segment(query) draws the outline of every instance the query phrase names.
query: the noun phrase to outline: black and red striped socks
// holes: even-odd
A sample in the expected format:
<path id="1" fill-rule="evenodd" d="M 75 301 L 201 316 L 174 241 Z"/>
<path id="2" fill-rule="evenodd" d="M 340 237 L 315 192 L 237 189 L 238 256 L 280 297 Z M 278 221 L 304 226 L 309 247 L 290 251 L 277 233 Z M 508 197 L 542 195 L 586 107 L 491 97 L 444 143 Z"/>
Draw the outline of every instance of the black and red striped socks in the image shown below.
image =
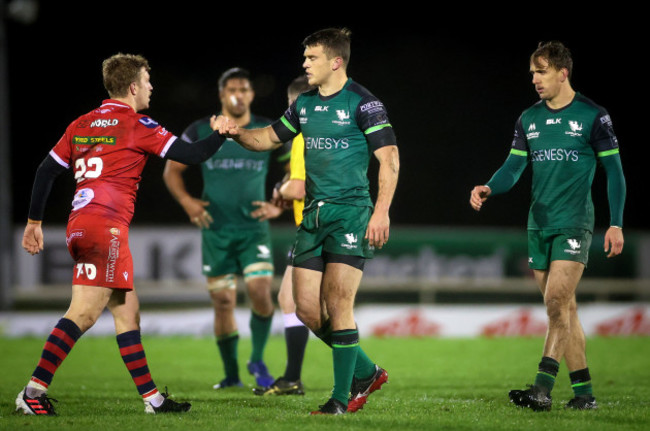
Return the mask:
<path id="1" fill-rule="evenodd" d="M 73 321 L 66 318 L 61 318 L 52 331 L 46 341 L 39 361 L 26 388 L 26 396 L 34 398 L 47 391 L 48 386 L 50 385 L 56 371 L 73 347 L 82 334 L 81 330 Z"/>
<path id="2" fill-rule="evenodd" d="M 145 401 L 150 401 L 157 398 L 160 395 L 149 371 L 145 354 L 141 341 L 141 335 L 139 329 L 118 334 L 116 337 L 122 358 L 136 386 L 139 393 Z"/>

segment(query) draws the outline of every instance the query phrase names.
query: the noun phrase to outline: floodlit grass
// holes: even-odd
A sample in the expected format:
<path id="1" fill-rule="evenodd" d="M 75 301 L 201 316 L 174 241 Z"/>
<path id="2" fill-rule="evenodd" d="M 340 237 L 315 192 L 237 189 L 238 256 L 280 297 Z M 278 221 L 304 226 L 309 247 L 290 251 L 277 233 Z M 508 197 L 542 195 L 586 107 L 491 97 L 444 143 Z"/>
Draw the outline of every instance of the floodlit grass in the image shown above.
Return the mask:
<path id="1" fill-rule="evenodd" d="M 191 430 L 318 430 L 347 429 L 388 430 L 557 430 L 650 430 L 650 341 L 646 338 L 594 338 L 588 340 L 588 355 L 599 411 L 564 411 L 563 406 L 572 396 L 566 368 L 562 364 L 553 395 L 554 403 L 552 412 L 537 413 L 516 407 L 508 402 L 507 393 L 512 388 L 521 389 L 533 381 L 543 342 L 541 338 L 451 339 L 405 338 L 362 338 L 363 349 L 389 372 L 389 383 L 372 395 L 362 412 L 335 417 L 309 416 L 309 412 L 328 399 L 332 385 L 331 353 L 318 339 L 310 338 L 303 373 L 307 394 L 303 396 L 261 397 L 252 395 L 253 378 L 245 372 L 245 363 L 251 347 L 248 339 L 240 339 L 240 366 L 245 387 L 215 392 L 211 386 L 222 378 L 221 363 L 213 338 L 144 336 L 143 341 L 154 380 L 162 391 L 167 385 L 174 399 L 192 402 L 190 413 L 151 416 L 143 413 L 143 405 L 120 357 L 114 337 L 83 337 L 60 368 L 50 389 L 50 396 L 56 398 L 57 417 L 27 417 L 13 413 L 15 396 L 26 383 L 38 360 L 45 338 L 0 338 L 0 430 L 7 430 Z M 282 373 L 285 361 L 284 339 L 272 337 L 265 358 L 272 373 Z"/>

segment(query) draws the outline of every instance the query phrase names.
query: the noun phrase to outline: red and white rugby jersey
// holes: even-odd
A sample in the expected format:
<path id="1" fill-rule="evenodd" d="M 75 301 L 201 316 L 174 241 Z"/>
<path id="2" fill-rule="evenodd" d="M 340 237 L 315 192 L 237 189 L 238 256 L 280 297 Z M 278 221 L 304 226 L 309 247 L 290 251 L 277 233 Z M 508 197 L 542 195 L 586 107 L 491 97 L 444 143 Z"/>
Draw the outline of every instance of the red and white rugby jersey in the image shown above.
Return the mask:
<path id="1" fill-rule="evenodd" d="M 133 216 L 136 194 L 143 169 L 149 154 L 155 154 L 163 158 L 176 137 L 149 117 L 136 113 L 130 106 L 118 101 L 109 99 L 104 101 L 100 107 L 80 117 L 69 125 L 65 133 L 49 154 L 62 166 L 73 169 L 77 185 L 72 205 L 71 219 L 80 214 L 93 214 L 114 220 L 128 226 Z"/>

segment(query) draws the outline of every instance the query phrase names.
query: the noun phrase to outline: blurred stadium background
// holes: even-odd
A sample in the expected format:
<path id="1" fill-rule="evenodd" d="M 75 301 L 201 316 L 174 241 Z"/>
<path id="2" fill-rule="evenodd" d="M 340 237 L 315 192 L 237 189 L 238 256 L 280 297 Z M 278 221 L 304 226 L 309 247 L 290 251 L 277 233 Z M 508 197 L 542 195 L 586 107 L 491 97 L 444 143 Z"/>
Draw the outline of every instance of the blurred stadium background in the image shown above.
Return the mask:
<path id="1" fill-rule="evenodd" d="M 529 81 L 528 56 L 540 40 L 559 39 L 573 51 L 575 66 L 572 86 L 609 110 L 619 139 L 628 189 L 625 217 L 625 251 L 613 261 L 605 258 L 601 245 L 609 219 L 604 171 L 598 170 L 593 190 L 597 219 L 589 266 L 577 293 L 587 334 L 650 334 L 650 232 L 643 208 L 642 165 L 649 156 L 638 102 L 643 96 L 630 91 L 641 72 L 635 62 L 642 42 L 630 20 L 626 34 L 594 33 L 603 23 L 597 20 L 573 25 L 534 27 L 524 20 L 464 16 L 443 21 L 395 15 L 370 21 L 349 14 L 332 19 L 274 20 L 264 11 L 244 13 L 201 3 L 170 7 L 151 2 L 112 2 L 99 8 L 84 2 L 40 2 L 33 0 L 0 1 L 0 334 L 46 333 L 67 305 L 72 264 L 65 245 L 64 233 L 74 184 L 72 178 L 59 178 L 51 195 L 45 221 L 45 251 L 36 257 L 28 256 L 20 246 L 34 172 L 69 122 L 107 97 L 101 83 L 101 60 L 117 52 L 140 53 L 150 60 L 154 89 L 151 108 L 147 113 L 177 135 L 193 120 L 219 109 L 215 83 L 220 72 L 235 65 L 252 71 L 256 97 L 252 111 L 275 120 L 286 108 L 285 88 L 301 71 L 303 37 L 327 26 L 348 26 L 354 35 L 349 76 L 366 86 L 386 104 L 400 144 L 402 171 L 391 214 L 393 225 L 390 242 L 367 267 L 358 298 L 359 328 L 366 333 L 429 336 L 520 335 L 543 333 L 545 317 L 540 296 L 527 268 L 525 223 L 529 199 L 529 171 L 510 194 L 492 199 L 479 215 L 468 206 L 470 188 L 486 181 L 505 159 L 518 114 L 538 99 Z M 212 316 L 200 271 L 200 238 L 162 184 L 162 160 L 151 158 L 143 175 L 130 236 L 135 265 L 136 285 L 144 308 L 143 330 L 152 332 L 210 333 Z M 272 224 L 278 288 L 293 230 L 288 213 Z M 189 171 L 188 186 L 198 194 L 201 187 L 198 171 Z M 46 320 L 31 325 L 22 317 L 39 310 Z M 277 165 L 269 174 L 269 190 L 282 175 Z M 113 331 L 101 321 L 94 332 Z M 369 173 L 374 188 L 376 166 Z"/>

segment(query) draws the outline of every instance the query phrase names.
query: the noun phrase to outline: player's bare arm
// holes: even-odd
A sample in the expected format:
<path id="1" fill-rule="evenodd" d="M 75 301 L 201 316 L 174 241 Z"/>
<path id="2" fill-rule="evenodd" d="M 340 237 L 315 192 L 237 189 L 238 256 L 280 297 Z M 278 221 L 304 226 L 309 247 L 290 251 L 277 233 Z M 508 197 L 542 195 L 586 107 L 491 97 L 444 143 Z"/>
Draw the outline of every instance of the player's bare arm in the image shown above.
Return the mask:
<path id="1" fill-rule="evenodd" d="M 283 199 L 288 200 L 300 200 L 304 198 L 306 194 L 305 189 L 305 181 L 298 179 L 290 179 L 283 183 L 279 190 L 279 192 Z"/>
<path id="2" fill-rule="evenodd" d="M 219 130 L 219 133 L 233 139 L 243 147 L 251 151 L 270 151 L 280 147 L 282 143 L 271 126 L 255 129 L 247 129 L 239 128 L 233 120 L 225 116 L 221 115 L 211 120 L 211 126 L 215 130 Z"/>
<path id="3" fill-rule="evenodd" d="M 487 186 L 483 185 L 477 185 L 471 192 L 470 200 L 470 204 L 475 211 L 480 211 L 482 204 L 486 201 L 488 197 L 491 193 L 491 189 Z"/>
<path id="4" fill-rule="evenodd" d="M 391 145 L 377 149 L 374 153 L 379 162 L 378 185 L 378 193 L 374 211 L 369 222 L 365 237 L 369 241 L 369 245 L 382 248 L 389 238 L 389 229 L 390 225 L 389 210 L 396 189 L 399 173 L 399 154 L 397 146 Z"/>
<path id="5" fill-rule="evenodd" d="M 209 212 L 205 209 L 209 204 L 209 202 L 193 197 L 186 189 L 183 177 L 183 172 L 187 169 L 187 165 L 172 160 L 168 160 L 165 165 L 163 176 L 164 181 L 168 189 L 177 202 L 182 206 L 189 218 L 191 223 L 196 225 L 200 228 L 208 228 L 213 220 Z"/>

